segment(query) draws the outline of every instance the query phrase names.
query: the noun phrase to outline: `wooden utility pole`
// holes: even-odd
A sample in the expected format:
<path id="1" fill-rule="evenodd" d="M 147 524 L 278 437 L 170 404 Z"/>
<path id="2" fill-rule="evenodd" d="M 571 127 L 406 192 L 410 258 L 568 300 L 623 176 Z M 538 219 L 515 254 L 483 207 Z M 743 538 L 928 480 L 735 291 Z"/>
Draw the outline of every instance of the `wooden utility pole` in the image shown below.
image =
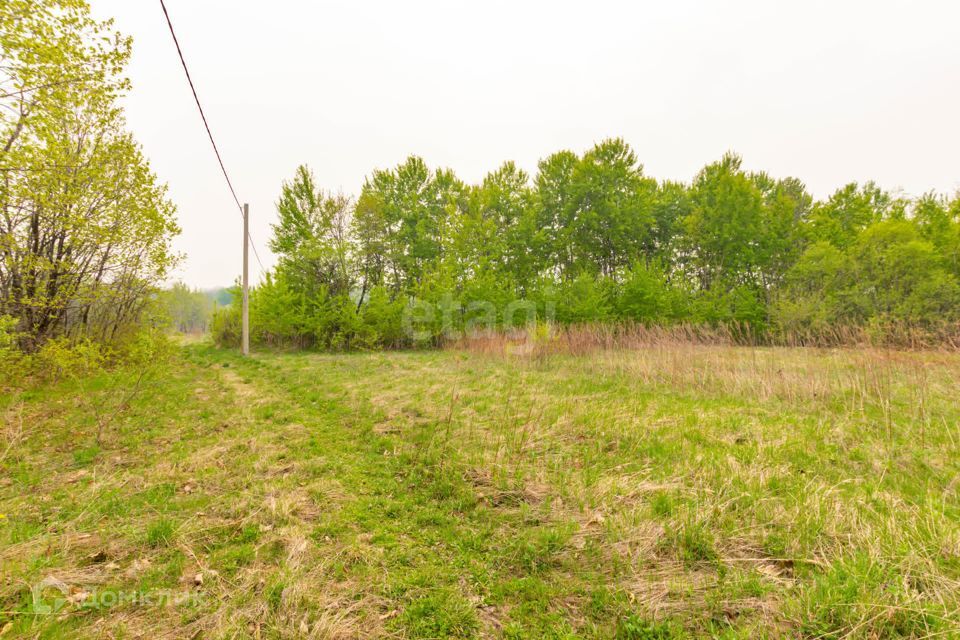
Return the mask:
<path id="1" fill-rule="evenodd" d="M 248 267 L 249 241 L 249 205 L 245 203 L 243 206 L 243 260 L 242 283 L 242 341 L 241 345 L 242 355 L 246 356 L 249 355 L 249 290 Z"/>

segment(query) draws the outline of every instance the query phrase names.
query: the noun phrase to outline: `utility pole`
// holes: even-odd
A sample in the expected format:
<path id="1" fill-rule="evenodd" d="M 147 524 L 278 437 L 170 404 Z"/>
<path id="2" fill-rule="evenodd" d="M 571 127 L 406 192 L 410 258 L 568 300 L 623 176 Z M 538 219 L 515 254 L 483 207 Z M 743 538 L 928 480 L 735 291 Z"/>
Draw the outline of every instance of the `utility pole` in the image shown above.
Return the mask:
<path id="1" fill-rule="evenodd" d="M 246 202 L 243 206 L 243 260 L 242 283 L 242 339 L 241 348 L 243 356 L 249 356 L 249 288 L 248 265 L 249 241 L 249 206 Z"/>

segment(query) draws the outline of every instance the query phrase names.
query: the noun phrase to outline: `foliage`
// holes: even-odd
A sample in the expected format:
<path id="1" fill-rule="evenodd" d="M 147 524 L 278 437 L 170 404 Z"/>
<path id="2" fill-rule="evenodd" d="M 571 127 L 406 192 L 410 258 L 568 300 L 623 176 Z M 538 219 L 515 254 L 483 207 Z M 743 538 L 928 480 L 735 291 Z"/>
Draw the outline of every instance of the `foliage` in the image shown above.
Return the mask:
<path id="1" fill-rule="evenodd" d="M 162 369 L 169 361 L 173 353 L 173 344 L 159 328 L 143 327 L 122 337 L 109 345 L 89 339 L 72 339 L 61 337 L 49 339 L 32 353 L 24 353 L 15 346 L 14 339 L 4 335 L 2 329 L 4 325 L 11 326 L 14 321 L 0 322 L 0 372 L 4 373 L 4 387 L 25 388 L 71 381 L 84 385 L 87 379 L 103 376 L 124 376 L 134 371 L 134 377 L 139 378 L 147 373 Z"/>
<path id="2" fill-rule="evenodd" d="M 44 379 L 55 382 L 65 379 L 82 379 L 91 377 L 102 371 L 110 353 L 99 344 L 88 340 L 72 342 L 64 338 L 55 338 L 45 342 L 31 358 L 31 367 L 34 373 Z"/>
<path id="3" fill-rule="evenodd" d="M 393 169 L 373 171 L 356 202 L 320 191 L 307 167 L 300 167 L 291 182 L 283 184 L 271 248 L 281 257 L 276 271 L 251 294 L 252 338 L 258 343 L 338 349 L 435 345 L 464 334 L 533 323 L 639 323 L 645 325 L 697 324 L 728 328 L 730 335 L 752 341 L 836 331 L 837 326 L 882 333 L 889 326 L 942 328 L 960 319 L 960 200 L 930 194 L 911 200 L 888 193 L 873 183 L 846 185 L 824 201 L 814 201 L 800 180 L 744 171 L 741 158 L 731 153 L 701 170 L 689 185 L 646 178 L 633 150 L 620 138 L 600 142 L 581 155 L 563 150 L 542 160 L 533 179 L 509 161 L 475 185 L 462 184 L 450 170 L 431 170 L 415 156 Z M 214 329 L 220 343 L 236 343 L 237 310 L 222 311 Z"/>
<path id="4" fill-rule="evenodd" d="M 932 242 L 923 239 L 916 223 L 903 219 L 877 221 L 864 228 L 849 245 L 839 248 L 825 240 L 811 245 L 790 270 L 773 316 L 786 328 L 815 328 L 837 323 L 860 324 L 868 322 L 900 321 L 912 324 L 934 324 L 960 320 L 960 286 L 957 279 L 948 269 L 945 257 Z"/>
<path id="5" fill-rule="evenodd" d="M 190 288 L 181 282 L 177 282 L 170 287 L 158 292 L 158 302 L 165 316 L 169 319 L 173 330 L 183 333 L 203 333 L 207 331 L 209 321 L 215 306 L 215 298 L 208 293 Z"/>
<path id="6" fill-rule="evenodd" d="M 131 40 L 112 31 L 111 22 L 96 22 L 84 0 L 6 0 L 0 18 L 0 207 L 5 212 L 0 224 L 0 313 L 16 318 L 19 348 L 34 352 L 50 339 L 113 341 L 139 322 L 156 285 L 165 278 L 175 261 L 169 242 L 177 230 L 173 207 L 128 131 L 118 101 L 130 85 L 122 74 L 131 52 Z"/>
<path id="7" fill-rule="evenodd" d="M 16 347 L 16 337 L 15 330 L 17 323 L 16 319 L 8 316 L 0 316 L 0 377 L 4 380 L 12 380 L 15 368 L 20 356 L 19 350 Z"/>

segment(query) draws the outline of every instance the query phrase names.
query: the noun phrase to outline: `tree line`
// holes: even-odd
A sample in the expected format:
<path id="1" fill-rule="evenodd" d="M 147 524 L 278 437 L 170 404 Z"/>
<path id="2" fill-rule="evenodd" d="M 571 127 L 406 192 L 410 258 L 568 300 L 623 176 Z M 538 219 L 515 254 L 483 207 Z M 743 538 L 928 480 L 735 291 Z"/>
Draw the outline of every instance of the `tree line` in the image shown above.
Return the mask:
<path id="1" fill-rule="evenodd" d="M 448 169 L 430 169 L 421 158 L 411 157 L 394 169 L 373 171 L 356 200 L 320 189 L 311 171 L 303 165 L 282 187 L 270 247 L 279 258 L 278 266 L 251 295 L 252 336 L 255 342 L 338 349 L 407 346 L 419 341 L 437 343 L 446 332 L 547 320 L 558 323 L 625 322 L 664 325 L 684 323 L 746 327 L 755 336 L 826 332 L 839 326 L 878 328 L 894 324 L 937 330 L 960 321 L 960 197 L 928 193 L 914 199 L 886 191 L 873 183 L 845 185 L 823 201 L 814 199 L 799 179 L 745 171 L 739 156 L 730 153 L 703 168 L 688 184 L 647 177 L 634 151 L 621 139 L 608 139 L 581 154 L 562 150 L 540 161 L 533 177 L 508 161 L 475 185 L 466 184 Z M 239 329 L 239 309 L 225 309 L 214 321 L 214 334 L 222 343 L 236 342 Z M 515 314 L 517 300 L 525 301 L 525 313 Z"/>

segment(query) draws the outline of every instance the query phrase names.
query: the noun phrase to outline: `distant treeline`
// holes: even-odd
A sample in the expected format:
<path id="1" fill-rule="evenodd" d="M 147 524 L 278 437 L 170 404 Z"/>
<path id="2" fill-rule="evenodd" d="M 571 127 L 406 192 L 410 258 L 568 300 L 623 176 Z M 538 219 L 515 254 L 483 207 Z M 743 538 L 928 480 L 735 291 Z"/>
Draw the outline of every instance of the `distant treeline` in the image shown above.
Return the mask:
<path id="1" fill-rule="evenodd" d="M 696 324 L 749 327 L 750 336 L 837 334 L 837 326 L 883 331 L 885 326 L 908 326 L 940 333 L 960 319 L 960 198 L 929 193 L 913 200 L 883 190 L 873 183 L 848 184 L 823 201 L 815 201 L 800 180 L 744 171 L 739 156 L 729 154 L 702 169 L 689 184 L 647 178 L 632 149 L 621 139 L 604 140 L 582 155 L 563 150 L 542 160 L 533 179 L 509 161 L 475 185 L 467 185 L 448 170 L 431 170 L 415 156 L 394 169 L 374 171 L 357 199 L 322 192 L 305 166 L 282 188 L 271 246 L 280 264 L 251 295 L 252 336 L 255 342 L 325 348 L 367 348 L 437 342 L 464 329 L 510 326 L 536 319 L 561 323 L 632 322 L 649 325 Z M 235 305 L 216 316 L 213 334 L 222 342 L 236 342 L 240 313 Z"/>
<path id="2" fill-rule="evenodd" d="M 192 289 L 180 282 L 160 291 L 158 295 L 158 300 L 165 316 L 169 319 L 173 330 L 183 333 L 206 333 L 209 329 L 209 323 L 216 308 L 226 306 L 231 303 L 232 296 L 228 290 L 221 288 L 206 290 Z"/>

